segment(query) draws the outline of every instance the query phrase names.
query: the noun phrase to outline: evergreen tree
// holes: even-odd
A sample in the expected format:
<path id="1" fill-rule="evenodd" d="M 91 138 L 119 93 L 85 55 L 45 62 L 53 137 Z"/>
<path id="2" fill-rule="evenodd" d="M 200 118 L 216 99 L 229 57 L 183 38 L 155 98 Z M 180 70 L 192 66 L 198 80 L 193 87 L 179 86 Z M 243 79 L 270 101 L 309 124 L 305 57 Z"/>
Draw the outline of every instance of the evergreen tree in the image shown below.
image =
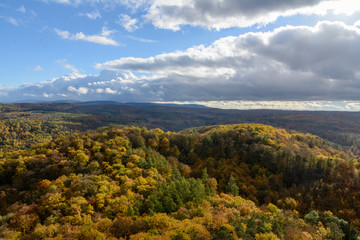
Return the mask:
<path id="1" fill-rule="evenodd" d="M 231 174 L 228 184 L 228 192 L 234 196 L 238 196 L 239 194 L 239 188 L 236 182 L 236 180 Z"/>

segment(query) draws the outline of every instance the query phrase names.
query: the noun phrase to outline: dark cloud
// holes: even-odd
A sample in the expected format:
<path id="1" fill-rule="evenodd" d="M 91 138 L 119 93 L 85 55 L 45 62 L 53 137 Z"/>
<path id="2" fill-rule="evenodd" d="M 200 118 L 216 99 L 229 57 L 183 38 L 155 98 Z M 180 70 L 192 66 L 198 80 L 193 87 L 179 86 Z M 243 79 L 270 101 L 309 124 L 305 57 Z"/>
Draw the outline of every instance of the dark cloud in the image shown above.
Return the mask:
<path id="1" fill-rule="evenodd" d="M 253 15 L 267 14 L 272 11 L 283 11 L 302 7 L 313 6 L 325 0 L 228 0 L 224 1 L 218 0 L 194 0 L 194 9 L 199 10 L 200 14 L 197 15 L 219 16 L 224 17 L 231 15 L 244 15 L 250 17 L 255 16 Z M 187 12 L 185 7 L 181 13 Z"/>
<path id="2" fill-rule="evenodd" d="M 167 1 L 155 0 L 147 13 L 146 18 L 153 23 L 156 27 L 175 30 L 179 30 L 181 25 L 204 26 L 202 27 L 219 29 L 233 27 L 244 27 L 251 26 L 255 24 L 265 24 L 274 21 L 280 16 L 286 16 L 298 14 L 322 14 L 328 10 L 332 10 L 339 7 L 340 1 L 332 0 L 225 0 L 189 0 Z M 325 5 L 318 5 L 325 2 L 329 3 Z"/>

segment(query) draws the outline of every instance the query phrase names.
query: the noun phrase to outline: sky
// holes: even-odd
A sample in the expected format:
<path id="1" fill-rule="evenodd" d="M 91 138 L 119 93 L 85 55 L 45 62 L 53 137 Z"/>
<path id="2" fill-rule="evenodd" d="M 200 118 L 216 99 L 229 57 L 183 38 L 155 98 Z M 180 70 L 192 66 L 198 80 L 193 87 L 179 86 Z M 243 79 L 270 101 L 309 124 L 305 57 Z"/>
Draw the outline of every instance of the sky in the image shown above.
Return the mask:
<path id="1" fill-rule="evenodd" d="M 355 0 L 63 0 L 0 0 L 0 102 L 47 101 L 66 100 L 87 101 L 108 100 L 122 102 L 155 102 L 196 103 L 214 107 L 242 109 L 267 108 L 279 109 L 360 111 L 360 1 Z"/>

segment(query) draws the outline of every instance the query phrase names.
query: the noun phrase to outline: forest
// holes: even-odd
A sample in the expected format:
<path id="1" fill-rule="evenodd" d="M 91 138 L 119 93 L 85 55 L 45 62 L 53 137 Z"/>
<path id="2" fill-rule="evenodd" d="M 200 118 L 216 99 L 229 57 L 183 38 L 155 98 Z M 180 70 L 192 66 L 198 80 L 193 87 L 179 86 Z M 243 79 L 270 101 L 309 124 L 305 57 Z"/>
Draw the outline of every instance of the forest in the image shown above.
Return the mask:
<path id="1" fill-rule="evenodd" d="M 167 106 L 156 106 L 151 118 L 145 113 L 141 117 L 132 113 L 142 106 L 122 106 L 123 114 L 112 112 L 119 108 L 102 106 L 102 114 L 94 114 L 99 105 L 49 104 L 10 104 L 1 106 L 0 127 L 0 238 L 11 239 L 256 239 L 359 239 L 360 219 L 360 165 L 356 139 L 355 119 L 333 126 L 320 117 L 317 123 L 314 116 L 304 127 L 323 126 L 332 129 L 333 136 L 346 136 L 347 142 L 339 137 L 337 142 L 311 134 L 292 130 L 257 123 L 217 125 L 204 124 L 206 111 L 216 111 L 201 108 L 196 111 L 190 108 L 171 108 L 171 114 L 166 114 Z M 163 127 L 175 116 L 181 114 L 191 116 L 177 120 L 190 125 L 176 131 Z M 263 115 L 275 117 L 272 112 L 248 112 L 255 119 Z M 280 115 L 275 124 L 283 122 L 301 126 L 295 120 L 286 122 L 284 115 Z M 226 119 L 228 113 L 219 111 L 214 120 Z M 156 128 L 146 126 L 147 117 L 149 123 L 164 123 Z M 328 118 L 330 122 L 343 116 L 335 113 Z M 308 113 L 287 113 L 286 117 L 304 115 Z M 130 124 L 135 115 L 138 120 Z M 350 139 L 350 129 L 353 135 Z"/>
<path id="2" fill-rule="evenodd" d="M 26 103 L 0 104 L 0 125 L 4 120 L 16 122 L 20 120 L 21 126 L 21 119 L 25 123 L 31 120 L 41 125 L 55 125 L 62 127 L 61 131 L 78 132 L 89 130 L 95 130 L 100 127 L 111 125 L 126 125 L 151 128 L 159 128 L 165 131 L 180 131 L 190 128 L 215 125 L 245 123 L 258 123 L 272 126 L 316 135 L 328 141 L 335 146 L 344 150 L 350 150 L 357 153 L 360 145 L 360 112 L 300 111 L 266 110 L 226 110 L 190 105 L 179 105 L 128 103 L 104 102 L 66 103 Z M 43 137 L 57 137 L 57 132 L 50 133 L 50 128 L 40 128 Z M 34 143 L 22 135 L 20 144 Z M 14 128 L 13 133 L 19 130 Z"/>

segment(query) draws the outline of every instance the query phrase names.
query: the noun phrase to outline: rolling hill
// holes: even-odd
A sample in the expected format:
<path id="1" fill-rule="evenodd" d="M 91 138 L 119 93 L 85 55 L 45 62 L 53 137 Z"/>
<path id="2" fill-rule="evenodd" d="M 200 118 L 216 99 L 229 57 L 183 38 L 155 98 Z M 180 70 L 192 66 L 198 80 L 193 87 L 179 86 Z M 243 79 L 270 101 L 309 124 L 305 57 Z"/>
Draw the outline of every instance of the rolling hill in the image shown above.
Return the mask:
<path id="1" fill-rule="evenodd" d="M 60 135 L 55 139 L 25 149 L 3 153 L 0 162 L 0 229 L 1 237 L 13 239 L 230 239 L 358 239 L 360 186 L 358 161 L 351 154 L 335 149 L 317 136 L 290 131 L 259 124 L 238 124 L 204 127 L 178 132 L 165 132 L 161 130 L 132 127 L 107 127 L 84 133 L 74 133 L 67 136 Z"/>

